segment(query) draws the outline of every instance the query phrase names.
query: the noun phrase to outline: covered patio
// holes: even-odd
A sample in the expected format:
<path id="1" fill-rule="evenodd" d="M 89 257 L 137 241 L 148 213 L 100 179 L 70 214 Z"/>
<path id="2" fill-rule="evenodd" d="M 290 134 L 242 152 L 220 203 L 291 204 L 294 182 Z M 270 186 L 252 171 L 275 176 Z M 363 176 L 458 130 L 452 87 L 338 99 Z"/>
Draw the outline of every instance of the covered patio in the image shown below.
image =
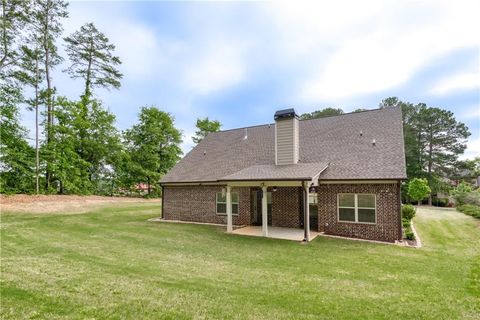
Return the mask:
<path id="1" fill-rule="evenodd" d="M 225 194 L 226 192 L 227 232 L 232 233 L 292 240 L 309 242 L 319 234 L 311 231 L 309 223 L 310 215 L 308 201 L 308 196 L 310 188 L 318 185 L 318 177 L 327 167 L 329 163 L 300 163 L 289 165 L 257 165 L 246 168 L 219 180 L 226 183 Z M 298 228 L 288 228 L 273 226 L 268 226 L 267 199 L 267 189 L 270 187 L 300 187 L 304 194 L 303 215 L 303 219 L 304 223 L 303 230 Z M 262 221 L 261 226 L 250 226 L 233 231 L 232 216 L 232 204 L 231 187 L 257 187 L 260 191 Z"/>
<path id="2" fill-rule="evenodd" d="M 305 237 L 304 229 L 295 228 L 273 227 L 268 227 L 268 233 L 267 237 L 270 238 L 287 240 L 298 241 L 304 241 Z M 249 236 L 253 236 L 264 237 L 263 231 L 261 226 L 248 226 L 236 229 L 231 232 L 234 234 Z M 313 231 L 309 231 L 309 239 L 310 241 L 316 238 L 320 233 Z"/>

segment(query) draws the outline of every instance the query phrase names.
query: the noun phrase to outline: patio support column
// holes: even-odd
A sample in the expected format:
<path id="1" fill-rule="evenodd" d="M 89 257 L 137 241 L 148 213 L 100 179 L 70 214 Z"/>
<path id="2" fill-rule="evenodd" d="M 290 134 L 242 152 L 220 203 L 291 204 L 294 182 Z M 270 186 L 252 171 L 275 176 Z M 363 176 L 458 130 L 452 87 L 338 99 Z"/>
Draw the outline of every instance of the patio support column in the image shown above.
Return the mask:
<path id="1" fill-rule="evenodd" d="M 267 204 L 267 188 L 268 187 L 264 186 L 262 188 L 262 232 L 264 237 L 268 237 L 268 223 Z"/>
<path id="2" fill-rule="evenodd" d="M 228 186 L 226 188 L 226 200 L 227 224 L 227 232 L 232 232 L 233 230 L 232 215 L 232 211 L 231 192 L 231 188 L 232 187 Z"/>
<path id="3" fill-rule="evenodd" d="M 303 182 L 304 196 L 304 241 L 309 242 L 310 240 L 310 224 L 309 199 L 309 189 L 308 182 Z"/>

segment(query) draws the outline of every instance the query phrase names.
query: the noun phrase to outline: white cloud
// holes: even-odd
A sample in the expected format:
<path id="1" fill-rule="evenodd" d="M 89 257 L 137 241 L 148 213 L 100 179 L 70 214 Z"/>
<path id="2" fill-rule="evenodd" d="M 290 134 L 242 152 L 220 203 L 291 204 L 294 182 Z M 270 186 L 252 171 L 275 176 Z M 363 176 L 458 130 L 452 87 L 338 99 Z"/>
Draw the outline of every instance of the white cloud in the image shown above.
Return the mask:
<path id="1" fill-rule="evenodd" d="M 123 64 L 122 71 L 130 76 L 141 77 L 151 75 L 155 73 L 155 67 L 159 62 L 159 56 L 160 48 L 155 33 L 144 26 L 137 24 L 132 23 L 128 24 L 123 24 L 120 32 L 112 32 L 111 36 L 112 42 L 116 44 L 118 54 L 121 58 Z"/>
<path id="2" fill-rule="evenodd" d="M 283 55 L 290 57 L 300 66 L 306 63 L 308 67 L 305 73 L 305 81 L 298 86 L 298 100 L 311 103 L 350 97 L 359 94 L 381 91 L 401 84 L 407 81 L 426 64 L 457 49 L 480 46 L 479 38 L 474 34 L 480 27 L 477 14 L 480 10 L 480 1 L 393 1 L 389 2 L 367 1 L 337 1 L 331 2 L 274 3 L 269 11 L 277 22 L 279 38 L 284 45 L 279 51 Z"/>
<path id="3" fill-rule="evenodd" d="M 223 41 L 215 41 L 214 45 L 203 47 L 203 51 L 196 54 L 186 65 L 182 67 L 183 71 L 183 79 L 182 83 L 187 91 L 194 94 L 206 95 L 232 86 L 238 84 L 245 79 L 245 73 L 246 69 L 245 62 L 241 54 L 242 50 L 236 45 Z"/>
<path id="4" fill-rule="evenodd" d="M 467 144 L 467 148 L 464 154 L 459 157 L 463 160 L 468 159 L 472 159 L 480 156 L 480 135 L 477 135 L 477 137 L 469 139 Z"/>
<path id="5" fill-rule="evenodd" d="M 470 107 L 466 107 L 460 110 L 457 114 L 458 119 L 465 122 L 473 119 L 477 121 L 478 122 L 480 122 L 480 105 L 478 104 L 477 104 Z"/>
<path id="6" fill-rule="evenodd" d="M 351 40 L 335 53 L 329 60 L 323 68 L 323 72 L 319 72 L 319 76 L 314 75 L 304 86 L 300 92 L 301 100 L 328 100 L 360 94 L 365 94 L 386 89 L 399 84 L 407 80 L 411 74 L 412 65 L 408 67 L 397 62 L 404 56 L 405 52 L 398 52 L 394 46 L 388 45 L 382 45 L 382 35 L 371 35 L 373 36 Z"/>
<path id="7" fill-rule="evenodd" d="M 186 132 L 183 132 L 183 133 L 182 137 L 183 141 L 181 145 L 181 148 L 183 152 L 183 155 L 185 155 L 193 148 L 195 144 L 193 142 L 192 138 L 195 134 L 194 131 L 190 131 Z"/>
<path id="8" fill-rule="evenodd" d="M 466 90 L 473 89 L 480 89 L 480 71 L 475 73 L 459 74 L 448 77 L 449 78 L 442 79 L 437 83 L 434 86 L 430 91 L 431 94 L 438 95 L 444 95 L 456 91 Z"/>

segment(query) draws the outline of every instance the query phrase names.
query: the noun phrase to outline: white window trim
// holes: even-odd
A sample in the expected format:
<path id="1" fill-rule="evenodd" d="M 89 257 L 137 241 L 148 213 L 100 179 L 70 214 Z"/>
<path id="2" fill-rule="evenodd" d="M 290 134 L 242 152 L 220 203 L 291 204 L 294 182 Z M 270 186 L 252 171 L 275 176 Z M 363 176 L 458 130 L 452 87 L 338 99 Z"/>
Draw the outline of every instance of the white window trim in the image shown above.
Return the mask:
<path id="1" fill-rule="evenodd" d="M 364 224 L 373 225 L 377 224 L 377 209 L 376 194 L 366 193 L 338 193 L 337 196 L 337 222 L 341 223 L 345 223 Z M 340 206 L 339 201 L 340 195 L 354 195 L 354 201 L 355 207 L 347 207 L 343 206 L 340 208 L 354 209 L 355 215 L 355 221 L 352 221 L 340 220 L 339 216 Z M 359 222 L 358 219 L 358 209 L 374 209 L 375 213 L 375 222 Z M 374 208 L 368 207 L 358 207 L 358 195 L 372 195 L 374 196 L 375 206 Z"/>
<path id="2" fill-rule="evenodd" d="M 240 214 L 238 213 L 233 213 L 233 204 L 235 204 L 238 206 L 238 210 L 240 209 L 239 206 L 239 193 L 237 192 L 231 192 L 232 202 L 232 216 L 237 216 Z M 222 192 L 216 192 L 215 195 L 215 211 L 217 215 L 227 216 L 227 212 L 223 213 L 217 211 L 218 207 L 218 204 L 225 204 L 225 208 L 226 206 L 226 199 L 225 202 L 219 202 L 217 196 L 218 194 L 222 194 Z M 233 194 L 237 194 L 237 202 L 233 202 Z"/>

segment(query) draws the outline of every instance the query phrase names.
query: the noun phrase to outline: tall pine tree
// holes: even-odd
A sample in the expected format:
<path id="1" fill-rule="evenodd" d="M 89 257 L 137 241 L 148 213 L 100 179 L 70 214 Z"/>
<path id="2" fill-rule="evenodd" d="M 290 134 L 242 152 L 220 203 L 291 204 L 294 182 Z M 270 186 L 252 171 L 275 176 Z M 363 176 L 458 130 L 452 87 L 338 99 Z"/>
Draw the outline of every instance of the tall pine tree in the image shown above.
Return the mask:
<path id="1" fill-rule="evenodd" d="M 61 34 L 63 30 L 62 19 L 68 17 L 67 2 L 60 0 L 34 0 L 30 9 L 28 42 L 35 48 L 41 51 L 43 76 L 46 83 L 45 89 L 43 93 L 46 107 L 47 117 L 45 124 L 46 143 L 49 144 L 54 139 L 53 134 L 55 99 L 54 100 L 55 87 L 54 87 L 51 74 L 53 69 L 62 61 L 62 57 L 58 54 L 58 50 L 55 41 Z M 49 164 L 55 157 L 55 148 L 47 147 L 48 153 L 46 159 L 47 160 L 45 186 L 48 191 L 52 177 Z"/>
<path id="2" fill-rule="evenodd" d="M 121 63 L 120 58 L 114 55 L 115 46 L 109 42 L 109 39 L 101 32 L 97 29 L 93 23 L 87 23 L 81 27 L 79 31 L 77 31 L 64 39 L 67 44 L 66 48 L 71 64 L 67 70 L 71 77 L 75 79 L 81 77 L 85 82 L 84 96 L 89 96 L 94 87 L 111 88 L 118 89 L 121 85 L 120 81 L 123 76 L 117 68 Z"/>
<path id="3" fill-rule="evenodd" d="M 453 166 L 456 164 L 459 155 L 465 151 L 466 147 L 466 139 L 471 135 L 466 125 L 456 120 L 452 112 L 438 108 L 427 107 L 423 104 L 418 107 L 418 115 L 420 134 L 420 142 L 422 158 L 424 162 L 426 170 L 428 182 L 434 191 L 438 191 L 441 186 L 438 182 L 437 176 L 441 176 Z M 433 204 L 431 194 L 429 197 L 429 205 Z"/>
<path id="4" fill-rule="evenodd" d="M 426 178 L 432 191 L 429 197 L 429 204 L 432 204 L 432 194 L 445 190 L 445 183 L 443 183 L 441 178 L 447 176 L 457 162 L 459 156 L 466 150 L 466 140 L 470 134 L 466 125 L 456 120 L 452 112 L 438 108 L 429 107 L 425 104 L 421 103 L 414 105 L 410 103 L 401 101 L 396 97 L 390 97 L 383 100 L 380 104 L 380 108 L 397 107 L 402 107 L 404 126 L 404 138 L 407 168 L 407 174 L 409 179 L 419 177 Z"/>
<path id="5" fill-rule="evenodd" d="M 18 72 L 19 78 L 23 84 L 33 88 L 33 96 L 25 99 L 24 101 L 28 105 L 28 109 L 34 110 L 35 114 L 35 167 L 36 193 L 39 193 L 40 189 L 39 181 L 40 167 L 40 156 L 39 152 L 40 148 L 40 136 L 39 138 L 40 130 L 39 126 L 40 124 L 40 113 L 39 108 L 44 99 L 43 99 L 45 91 L 41 88 L 44 78 L 44 73 L 41 64 L 42 58 L 42 52 L 37 45 L 37 47 L 29 47 L 28 45 L 22 46 L 22 55 L 20 61 L 21 70 Z"/>

